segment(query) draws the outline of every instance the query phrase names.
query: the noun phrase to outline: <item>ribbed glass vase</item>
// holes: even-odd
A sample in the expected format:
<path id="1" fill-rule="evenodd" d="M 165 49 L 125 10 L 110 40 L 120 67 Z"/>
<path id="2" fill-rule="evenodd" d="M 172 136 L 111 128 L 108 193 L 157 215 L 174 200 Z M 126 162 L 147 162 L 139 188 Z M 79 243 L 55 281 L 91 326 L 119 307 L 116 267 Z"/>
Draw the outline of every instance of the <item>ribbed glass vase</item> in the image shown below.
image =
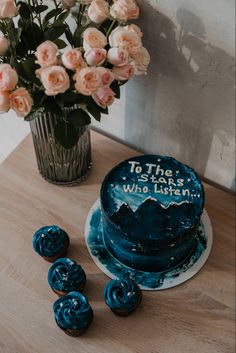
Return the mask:
<path id="1" fill-rule="evenodd" d="M 52 183 L 64 186 L 71 186 L 77 184 L 85 179 L 91 166 L 91 151 L 90 130 L 88 126 L 79 128 L 78 133 L 79 138 L 77 143 L 74 147 L 67 149 L 60 145 L 55 138 L 55 128 L 57 121 L 57 117 L 51 113 L 44 113 L 39 117 L 31 121 L 30 124 L 36 157 L 39 171 L 43 178 Z"/>

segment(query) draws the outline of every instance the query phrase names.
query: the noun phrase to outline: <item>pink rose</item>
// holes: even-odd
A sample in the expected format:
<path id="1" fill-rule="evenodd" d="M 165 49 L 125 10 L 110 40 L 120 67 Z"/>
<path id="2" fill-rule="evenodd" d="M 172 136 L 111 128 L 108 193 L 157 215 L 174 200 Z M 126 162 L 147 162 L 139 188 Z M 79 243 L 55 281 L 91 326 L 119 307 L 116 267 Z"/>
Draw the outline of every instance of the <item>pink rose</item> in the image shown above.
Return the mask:
<path id="1" fill-rule="evenodd" d="M 95 23 L 99 24 L 106 20 L 109 16 L 109 7 L 108 3 L 104 0 L 93 0 L 91 4 L 88 9 L 88 15 L 91 21 Z"/>
<path id="2" fill-rule="evenodd" d="M 20 87 L 13 92 L 10 97 L 10 105 L 11 107 L 16 113 L 19 117 L 24 117 L 30 113 L 33 103 L 33 101 L 29 93 L 25 88 L 21 87 Z"/>
<path id="3" fill-rule="evenodd" d="M 38 47 L 35 54 L 38 60 L 36 61 L 39 65 L 43 67 L 47 67 L 52 66 L 57 64 L 57 59 L 58 49 L 57 45 L 50 41 L 46 41 L 39 45 Z"/>
<path id="4" fill-rule="evenodd" d="M 134 69 L 132 65 L 129 64 L 121 67 L 113 67 L 112 71 L 116 80 L 120 81 L 124 81 L 128 80 L 132 77 L 134 73 Z"/>
<path id="5" fill-rule="evenodd" d="M 68 69 L 75 71 L 79 69 L 85 68 L 87 66 L 83 59 L 82 55 L 79 49 L 77 48 L 73 49 L 68 49 L 63 53 L 61 58 L 62 60 L 63 65 Z"/>
<path id="6" fill-rule="evenodd" d="M 80 93 L 84 94 L 85 95 L 91 95 L 98 90 L 98 89 L 101 85 L 101 79 L 99 74 L 96 68 L 87 67 L 77 72 L 74 76 L 74 80 L 76 81 L 75 86 L 76 90 Z"/>
<path id="7" fill-rule="evenodd" d="M 60 0 L 61 3 L 63 8 L 68 9 L 75 6 L 77 1 L 78 0 Z"/>
<path id="8" fill-rule="evenodd" d="M 98 67 L 96 70 L 100 77 L 102 86 L 107 86 L 107 87 L 111 85 L 111 84 L 114 80 L 114 76 L 112 72 L 107 68 L 102 67 Z"/>
<path id="9" fill-rule="evenodd" d="M 86 29 L 83 34 L 83 46 L 85 51 L 91 48 L 104 48 L 107 44 L 107 40 L 105 35 L 100 31 L 93 27 L 90 27 Z"/>
<path id="10" fill-rule="evenodd" d="M 111 7 L 110 12 L 111 16 L 118 20 L 122 22 L 126 22 L 129 20 L 133 19 L 137 19 L 139 16 L 139 8 L 135 0 L 115 0 L 113 5 Z"/>
<path id="11" fill-rule="evenodd" d="M 70 85 L 70 80 L 68 75 L 64 67 L 60 66 L 52 66 L 50 67 L 42 68 L 36 71 L 36 74 L 40 79 L 45 89 L 45 91 L 46 95 L 50 96 L 54 96 L 60 93 L 63 93 L 69 89 Z"/>
<path id="12" fill-rule="evenodd" d="M 8 49 L 10 44 L 8 39 L 5 37 L 1 35 L 0 38 L 0 55 L 4 55 Z"/>
<path id="13" fill-rule="evenodd" d="M 138 26 L 134 24 L 129 24 L 131 25 L 128 25 L 122 28 L 129 31 L 133 31 L 134 32 L 141 38 L 143 37 L 143 34 L 139 26 Z"/>
<path id="14" fill-rule="evenodd" d="M 141 47 L 134 55 L 132 55 L 134 70 L 135 75 L 140 75 L 147 74 L 147 69 L 150 62 L 150 56 L 146 48 L 145 47 Z"/>
<path id="15" fill-rule="evenodd" d="M 7 112 L 10 108 L 10 93 L 8 92 L 3 91 L 1 92 L 0 93 L 0 113 Z"/>
<path id="16" fill-rule="evenodd" d="M 0 19 L 2 19 L 11 18 L 17 16 L 18 12 L 18 7 L 16 5 L 14 0 L 0 0 Z"/>
<path id="17" fill-rule="evenodd" d="M 18 82 L 18 76 L 15 70 L 8 64 L 0 64 L 0 91 L 12 91 L 16 86 Z"/>
<path id="18" fill-rule="evenodd" d="M 123 66 L 129 63 L 129 54 L 127 50 L 126 49 L 118 48 L 110 48 L 107 55 L 108 62 L 116 66 Z"/>
<path id="19" fill-rule="evenodd" d="M 105 108 L 113 104 L 115 98 L 115 94 L 110 87 L 100 87 L 96 93 L 92 95 L 92 97 L 97 104 L 103 108 Z"/>
<path id="20" fill-rule="evenodd" d="M 134 54 L 141 46 L 142 48 L 142 43 L 141 39 L 136 32 L 127 30 L 122 27 L 118 26 L 118 27 L 114 29 L 111 33 L 109 37 L 109 42 L 110 46 L 127 50 L 130 54 Z"/>
<path id="21" fill-rule="evenodd" d="M 106 55 L 107 53 L 105 49 L 97 48 L 91 48 L 93 49 L 89 49 L 85 52 L 84 57 L 88 65 L 93 66 L 98 66 L 103 64 L 106 58 Z"/>

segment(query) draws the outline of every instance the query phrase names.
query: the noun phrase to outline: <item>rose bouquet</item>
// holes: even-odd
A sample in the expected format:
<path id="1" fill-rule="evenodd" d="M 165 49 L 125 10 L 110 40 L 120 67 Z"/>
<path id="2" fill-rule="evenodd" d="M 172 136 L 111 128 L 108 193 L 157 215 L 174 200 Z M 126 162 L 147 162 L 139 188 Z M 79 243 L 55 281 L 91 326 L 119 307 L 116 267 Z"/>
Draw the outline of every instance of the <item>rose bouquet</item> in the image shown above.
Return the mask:
<path id="1" fill-rule="evenodd" d="M 6 112 L 10 109 L 14 110 L 18 116 L 30 121 L 47 112 L 55 114 L 58 122 L 55 128 L 55 136 L 58 142 L 65 148 L 70 148 L 77 143 L 78 135 L 78 129 L 91 123 L 91 116 L 100 121 L 102 113 L 108 114 L 108 108 L 114 101 L 120 97 L 120 86 L 136 75 L 146 74 L 147 69 L 150 59 L 148 52 L 143 46 L 141 29 L 135 24 L 129 24 L 129 20 L 137 19 L 139 15 L 139 8 L 135 0 L 55 0 L 51 1 L 35 0 L 20 1 L 8 0 L 0 0 L 0 29 L 2 33 L 0 37 L 0 112 Z"/>

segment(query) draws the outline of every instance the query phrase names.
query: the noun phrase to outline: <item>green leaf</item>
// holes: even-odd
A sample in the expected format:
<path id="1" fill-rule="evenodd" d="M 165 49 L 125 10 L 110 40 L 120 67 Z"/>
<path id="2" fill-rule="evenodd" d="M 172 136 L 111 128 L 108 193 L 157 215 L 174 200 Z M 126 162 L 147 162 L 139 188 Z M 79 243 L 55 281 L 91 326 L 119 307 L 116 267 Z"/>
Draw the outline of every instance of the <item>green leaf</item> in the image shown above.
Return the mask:
<path id="1" fill-rule="evenodd" d="M 86 104 L 86 103 L 88 100 L 88 96 L 87 96 L 77 93 L 67 90 L 66 92 L 57 96 L 57 100 L 59 100 L 65 106 L 72 106 L 76 104 Z"/>
<path id="2" fill-rule="evenodd" d="M 80 47 L 81 46 L 83 41 L 82 38 L 82 33 L 83 33 L 85 29 L 82 27 L 77 27 L 77 28 L 74 33 L 74 43 L 76 47 Z"/>
<path id="3" fill-rule="evenodd" d="M 68 41 L 71 45 L 72 46 L 74 46 L 74 40 L 73 35 L 71 31 L 69 26 L 67 25 L 65 32 L 65 35 Z"/>
<path id="4" fill-rule="evenodd" d="M 119 83 L 115 80 L 115 82 L 114 80 L 110 86 L 110 88 L 114 91 L 115 95 L 116 98 L 119 99 L 120 99 L 120 87 Z"/>
<path id="5" fill-rule="evenodd" d="M 8 31 L 9 41 L 10 39 L 11 45 L 14 49 L 15 48 L 22 33 L 22 29 L 15 28 L 15 26 L 13 22 L 14 21 L 12 21 L 9 26 Z"/>
<path id="6" fill-rule="evenodd" d="M 56 114 L 59 118 L 64 116 L 64 113 L 60 106 L 57 103 L 54 97 L 48 96 L 45 95 L 41 101 L 40 104 L 41 105 L 45 108 L 45 111 L 50 112 Z"/>
<path id="7" fill-rule="evenodd" d="M 125 80 L 127 81 L 119 81 L 119 85 L 120 87 L 126 84 L 129 80 Z"/>
<path id="8" fill-rule="evenodd" d="M 39 108 L 39 109 L 31 111 L 24 119 L 26 121 L 31 121 L 37 118 L 44 112 L 44 108 Z"/>
<path id="9" fill-rule="evenodd" d="M 40 90 L 36 90 L 32 92 L 31 91 L 31 95 L 32 97 L 34 102 L 34 106 L 37 106 L 39 108 L 43 108 L 44 110 L 45 111 L 44 107 L 41 106 L 41 102 L 44 96 L 45 98 L 46 96 L 44 92 L 45 91 Z"/>
<path id="10" fill-rule="evenodd" d="M 31 9 L 29 5 L 22 1 L 21 0 L 18 4 L 20 5 L 19 12 L 20 16 L 24 18 L 25 19 L 30 19 L 31 15 Z"/>
<path id="11" fill-rule="evenodd" d="M 69 15 L 70 13 L 69 9 L 68 11 L 63 12 L 58 16 L 57 21 L 58 22 L 64 22 Z"/>
<path id="12" fill-rule="evenodd" d="M 59 49 L 63 49 L 63 48 L 67 47 L 67 43 L 66 43 L 61 39 L 57 39 L 53 42 L 58 46 Z"/>
<path id="13" fill-rule="evenodd" d="M 55 25 L 47 30 L 45 33 L 46 40 L 47 39 L 53 41 L 54 41 L 60 37 L 60 36 L 64 34 L 66 29 L 66 25 L 62 24 L 56 26 Z"/>
<path id="14" fill-rule="evenodd" d="M 21 75 L 27 80 L 35 83 L 39 85 L 40 85 L 40 81 L 36 76 L 35 72 L 39 67 L 39 65 L 35 63 L 35 58 L 31 58 L 33 57 L 26 59 L 25 61 L 21 61 L 19 64 L 19 66 L 21 66 L 20 72 L 21 70 Z"/>
<path id="15" fill-rule="evenodd" d="M 77 109 L 72 111 L 67 114 L 67 118 L 66 118 L 69 123 L 75 125 L 73 126 L 79 127 L 77 128 L 83 127 L 90 124 L 91 122 L 90 116 L 83 110 L 81 109 Z"/>
<path id="16" fill-rule="evenodd" d="M 87 109 L 90 114 L 98 121 L 100 122 L 101 120 L 101 113 L 99 109 L 96 109 L 98 108 L 94 105 L 91 104 L 87 106 Z"/>
<path id="17" fill-rule="evenodd" d="M 62 12 L 62 9 L 58 8 L 56 9 L 54 9 L 48 12 L 45 17 L 43 22 L 46 23 L 52 18 L 57 16 L 58 15 Z"/>
<path id="18" fill-rule="evenodd" d="M 58 95 L 58 97 L 60 100 L 60 101 L 64 103 L 64 102 L 73 103 L 75 104 L 76 102 L 77 94 L 74 92 L 67 90 L 65 93 Z"/>
<path id="19" fill-rule="evenodd" d="M 45 40 L 44 35 L 40 28 L 36 23 L 31 23 L 30 21 L 22 30 L 22 32 L 20 40 L 19 46 L 22 45 L 25 49 L 26 51 L 31 50 L 36 50 L 37 47 Z"/>
<path id="20" fill-rule="evenodd" d="M 48 8 L 48 6 L 44 5 L 40 5 L 36 6 L 33 10 L 35 13 L 39 14 L 47 10 Z"/>
<path id="21" fill-rule="evenodd" d="M 100 113 L 105 114 L 107 115 L 109 112 L 107 107 L 105 108 L 103 108 L 97 105 L 95 101 L 92 99 L 94 98 L 88 97 L 89 99 L 88 98 L 87 108 L 88 110 L 91 109 L 93 109 L 90 107 L 94 107 L 94 109 L 98 110 Z M 88 109 L 88 106 L 90 108 Z"/>
<path id="22" fill-rule="evenodd" d="M 57 123 L 55 127 L 55 137 L 56 139 L 64 148 L 69 149 L 76 145 L 79 136 L 78 131 L 73 125 L 64 121 L 61 121 Z"/>

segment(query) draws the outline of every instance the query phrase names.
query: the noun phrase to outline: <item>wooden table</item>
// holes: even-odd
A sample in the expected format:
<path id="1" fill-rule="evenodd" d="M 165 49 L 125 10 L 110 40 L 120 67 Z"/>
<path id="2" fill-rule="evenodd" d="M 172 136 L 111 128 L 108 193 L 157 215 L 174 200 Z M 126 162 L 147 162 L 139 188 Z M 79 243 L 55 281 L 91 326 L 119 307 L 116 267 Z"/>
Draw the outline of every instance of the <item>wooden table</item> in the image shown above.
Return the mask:
<path id="1" fill-rule="evenodd" d="M 116 317 L 106 306 L 103 297 L 103 289 L 108 279 L 94 264 L 87 251 L 84 239 L 84 226 L 87 214 L 91 206 L 98 197 L 100 185 L 106 173 L 117 163 L 136 154 L 135 151 L 96 133 L 92 133 L 93 159 L 94 164 L 90 175 L 86 181 L 78 186 L 70 188 L 57 187 L 44 181 L 38 173 L 35 160 L 31 138 L 27 137 L 23 142 L 0 167 L 0 306 L 0 353 L 168 353 L 233 353 L 234 347 L 234 197 L 206 184 L 206 207 L 214 226 L 214 247 L 208 262 L 198 275 L 184 284 L 172 289 L 156 292 L 144 292 L 142 305 L 132 316 L 125 318 Z M 48 286 L 47 275 L 49 265 L 32 250 L 32 235 L 38 227 L 51 224 L 57 224 L 66 230 L 71 238 L 71 246 L 68 255 L 81 263 L 87 274 L 88 279 L 85 293 L 88 297 L 94 310 L 95 316 L 93 324 L 84 336 L 77 338 L 72 338 L 64 334 L 55 324 L 52 306 L 57 297 Z"/>

